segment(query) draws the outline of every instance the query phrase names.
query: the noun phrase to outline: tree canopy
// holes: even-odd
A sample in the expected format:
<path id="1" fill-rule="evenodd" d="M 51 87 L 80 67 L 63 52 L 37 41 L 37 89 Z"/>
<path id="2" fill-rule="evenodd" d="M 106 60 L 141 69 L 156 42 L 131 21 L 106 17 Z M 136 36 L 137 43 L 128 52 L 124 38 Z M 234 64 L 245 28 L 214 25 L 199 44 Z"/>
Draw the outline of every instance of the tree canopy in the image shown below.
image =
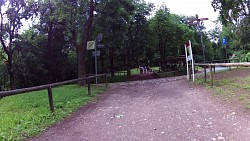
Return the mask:
<path id="1" fill-rule="evenodd" d="M 220 20 L 223 25 L 222 31 L 220 35 L 221 40 L 223 38 L 227 38 L 229 41 L 228 45 L 226 46 L 228 50 L 229 54 L 234 54 L 241 58 L 242 61 L 249 61 L 250 59 L 248 53 L 249 55 L 250 44 L 249 37 L 250 27 L 249 23 L 250 19 L 249 13 L 250 5 L 250 1 L 248 0 L 229 1 L 227 0 L 212 0 L 212 5 L 215 11 L 219 11 L 220 13 L 219 22 Z"/>
<path id="2" fill-rule="evenodd" d="M 45 0 L 41 1 L 31 0 L 2 0 L 0 4 L 0 16 L 1 20 L 0 27 L 1 36 L 0 55 L 0 88 L 5 89 L 18 88 L 44 84 L 76 78 L 84 77 L 85 75 L 94 73 L 94 60 L 92 54 L 92 50 L 87 50 L 87 41 L 94 40 L 99 32 L 103 34 L 103 39 L 101 43 L 105 47 L 96 49 L 101 52 L 98 57 L 98 73 L 109 73 L 114 76 L 115 71 L 126 70 L 130 76 L 130 70 L 142 64 L 156 66 L 159 59 L 184 55 L 184 43 L 191 39 L 196 62 L 202 61 L 202 51 L 200 37 L 196 29 L 186 23 L 188 17 L 171 13 L 166 4 L 156 9 L 152 3 L 147 3 L 143 0 L 57 0 Z M 202 33 L 206 49 L 206 55 L 209 60 L 221 57 L 223 53 L 222 47 L 212 40 L 218 38 L 218 34 L 214 32 L 207 33 L 203 29 Z M 248 26 L 241 26 L 237 32 L 240 36 L 240 41 L 247 44 L 248 33 L 239 32 Z M 242 20 L 241 25 L 249 25 L 247 21 Z M 218 0 L 216 9 L 221 8 Z M 242 43 L 241 48 L 248 49 Z M 239 45 L 238 41 L 232 44 Z M 29 22 L 30 27 L 26 26 Z"/>

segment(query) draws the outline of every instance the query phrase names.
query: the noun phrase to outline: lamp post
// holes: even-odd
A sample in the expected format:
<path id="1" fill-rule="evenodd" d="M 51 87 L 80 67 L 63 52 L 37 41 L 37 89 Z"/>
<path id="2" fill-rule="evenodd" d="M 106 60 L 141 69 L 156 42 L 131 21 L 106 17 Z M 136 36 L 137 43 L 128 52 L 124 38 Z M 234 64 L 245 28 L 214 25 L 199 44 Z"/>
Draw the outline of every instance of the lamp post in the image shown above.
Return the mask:
<path id="1" fill-rule="evenodd" d="M 192 25 L 196 24 L 198 32 L 199 33 L 201 38 L 201 42 L 203 54 L 203 63 L 206 63 L 205 51 L 205 47 L 203 41 L 203 39 L 201 31 L 202 30 L 201 23 L 203 21 L 208 20 L 208 18 L 198 18 L 198 15 L 196 15 L 196 18 L 188 18 L 189 22 L 187 23 L 192 24 L 194 24 Z M 206 83 L 206 67 L 204 67 L 204 77 Z M 195 22 L 197 23 L 194 23 Z"/>

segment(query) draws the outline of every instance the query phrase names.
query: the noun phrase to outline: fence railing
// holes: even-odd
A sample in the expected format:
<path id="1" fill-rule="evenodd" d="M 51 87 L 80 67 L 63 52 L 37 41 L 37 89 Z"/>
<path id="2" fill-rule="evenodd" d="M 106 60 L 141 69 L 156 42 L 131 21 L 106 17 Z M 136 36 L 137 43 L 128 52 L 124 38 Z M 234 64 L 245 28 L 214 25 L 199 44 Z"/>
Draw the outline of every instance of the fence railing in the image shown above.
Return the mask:
<path id="1" fill-rule="evenodd" d="M 217 66 L 224 67 L 250 67 L 250 63 L 248 62 L 242 62 L 240 63 L 210 63 L 212 64 L 208 63 L 207 64 L 199 63 L 195 63 L 195 66 L 209 67 L 210 71 L 210 86 L 213 87 L 213 71 L 215 74 L 215 67 L 219 67 Z M 205 77 L 207 76 L 205 75 L 204 75 Z M 213 70 L 214 68 L 214 72 Z M 205 71 L 204 73 L 206 73 Z M 206 82 L 206 79 L 205 80 Z"/>
<path id="2" fill-rule="evenodd" d="M 231 58 L 229 59 L 215 60 L 210 61 L 206 61 L 206 63 L 231 63 L 234 62 L 232 63 L 239 62 L 239 58 Z"/>
<path id="3" fill-rule="evenodd" d="M 66 81 L 55 83 L 44 85 L 32 87 L 20 89 L 13 90 L 7 91 L 0 91 L 0 97 L 12 96 L 13 95 L 21 94 L 29 92 L 41 90 L 46 89 L 48 90 L 48 96 L 50 108 L 51 112 L 54 112 L 54 106 L 53 101 L 52 88 L 55 87 L 68 84 L 72 84 L 81 81 L 87 81 L 88 93 L 88 95 L 91 95 L 91 87 L 90 83 L 91 79 L 99 77 L 105 77 L 105 83 L 107 88 L 108 84 L 108 81 L 107 74 L 97 74 L 99 75 L 92 76 L 76 79 Z"/>

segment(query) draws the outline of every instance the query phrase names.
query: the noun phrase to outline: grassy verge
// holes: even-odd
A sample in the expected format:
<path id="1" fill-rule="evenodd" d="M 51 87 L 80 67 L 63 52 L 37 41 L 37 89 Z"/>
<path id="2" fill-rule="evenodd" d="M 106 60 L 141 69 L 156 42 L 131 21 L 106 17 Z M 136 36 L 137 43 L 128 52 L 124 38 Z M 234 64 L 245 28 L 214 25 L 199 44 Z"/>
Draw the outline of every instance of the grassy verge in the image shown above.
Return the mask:
<path id="1" fill-rule="evenodd" d="M 95 96 L 99 93 L 105 91 L 106 87 L 100 87 L 92 86 L 92 95 L 90 96 L 87 95 L 87 89 L 77 85 L 68 85 L 60 87 L 53 88 L 53 96 L 55 109 L 55 113 L 51 113 L 49 109 L 47 90 L 38 91 L 25 94 L 23 94 L 7 97 L 0 99 L 0 141 L 17 140 L 22 140 L 28 137 L 36 135 L 51 125 L 59 121 L 83 105 L 90 101 L 94 100 Z"/>
<path id="2" fill-rule="evenodd" d="M 140 73 L 140 69 L 138 68 L 134 68 L 132 69 L 131 70 L 131 75 L 141 74 Z M 121 76 L 126 75 L 126 72 L 128 72 L 124 70 L 122 71 L 115 72 L 115 76 Z M 159 67 L 149 67 L 153 70 L 158 71 L 159 69 Z M 119 74 L 117 73 L 122 72 Z M 125 73 L 124 74 L 124 72 L 125 72 Z"/>
<path id="3" fill-rule="evenodd" d="M 231 103 L 235 103 L 240 104 L 247 108 L 248 110 L 250 107 L 250 82 L 250 75 L 240 76 L 235 75 L 235 74 L 240 73 L 244 71 L 243 69 L 235 69 L 231 71 L 226 71 L 218 73 L 215 74 L 214 86 L 211 88 L 209 82 L 210 84 L 210 79 L 207 79 L 207 82 L 204 82 L 204 80 L 203 76 L 200 77 L 195 80 L 195 81 L 197 84 L 205 86 L 214 90 L 217 96 L 221 97 L 222 99 Z M 245 69 L 245 71 L 249 71 L 249 69 Z"/>
<path id="4" fill-rule="evenodd" d="M 117 76 L 111 77 L 113 76 L 108 77 L 108 79 L 109 83 L 122 82 L 124 82 L 128 80 L 128 77 L 125 75 L 120 75 L 122 76 Z"/>

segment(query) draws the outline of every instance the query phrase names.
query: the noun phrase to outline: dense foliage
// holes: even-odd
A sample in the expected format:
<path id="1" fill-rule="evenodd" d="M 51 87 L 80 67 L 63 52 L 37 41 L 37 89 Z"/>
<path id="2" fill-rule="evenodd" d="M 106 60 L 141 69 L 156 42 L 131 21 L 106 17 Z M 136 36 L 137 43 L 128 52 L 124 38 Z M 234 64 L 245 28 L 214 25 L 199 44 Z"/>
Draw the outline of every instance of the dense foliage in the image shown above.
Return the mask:
<path id="1" fill-rule="evenodd" d="M 220 13 L 219 21 L 223 24 L 222 32 L 220 34 L 220 39 L 226 38 L 228 39 L 228 43 L 225 47 L 229 55 L 235 55 L 241 59 L 241 61 L 250 61 L 250 39 L 250 17 L 249 13 L 250 5 L 250 1 L 248 0 L 229 1 L 227 0 L 213 0 L 212 2 L 212 6 L 213 6 L 215 11 L 219 11 Z M 220 44 L 221 44 L 221 40 L 220 40 Z"/>
<path id="2" fill-rule="evenodd" d="M 84 76 L 88 74 L 94 73 L 94 59 L 92 56 L 92 50 L 87 50 L 87 41 L 95 39 L 98 33 L 103 33 L 103 39 L 101 44 L 104 44 L 104 48 L 100 48 L 100 56 L 98 56 L 98 72 L 114 75 L 116 71 L 123 70 L 127 70 L 129 76 L 132 68 L 137 67 L 141 64 L 156 65 L 159 58 L 176 57 L 174 56 L 184 55 L 184 43 L 191 39 L 196 62 L 202 61 L 202 52 L 200 36 L 195 27 L 187 24 L 187 17 L 174 14 L 164 5 L 156 9 L 152 3 L 147 3 L 143 0 L 57 0 L 45 0 L 41 1 L 33 0 L 2 0 L 0 4 L 0 12 L 1 24 L 0 29 L 1 35 L 0 58 L 0 89 L 9 89 L 25 87 L 65 80 Z M 224 59 L 222 47 L 214 42 L 218 37 L 214 32 L 207 33 L 203 30 L 202 34 L 206 50 L 206 56 L 207 60 L 220 59 Z M 246 43 L 248 34 L 242 33 L 241 41 Z M 233 44 L 240 44 L 236 42 Z M 241 47 L 246 48 L 246 46 Z"/>

